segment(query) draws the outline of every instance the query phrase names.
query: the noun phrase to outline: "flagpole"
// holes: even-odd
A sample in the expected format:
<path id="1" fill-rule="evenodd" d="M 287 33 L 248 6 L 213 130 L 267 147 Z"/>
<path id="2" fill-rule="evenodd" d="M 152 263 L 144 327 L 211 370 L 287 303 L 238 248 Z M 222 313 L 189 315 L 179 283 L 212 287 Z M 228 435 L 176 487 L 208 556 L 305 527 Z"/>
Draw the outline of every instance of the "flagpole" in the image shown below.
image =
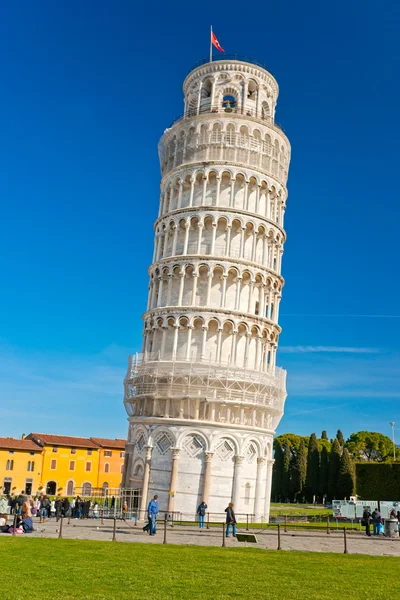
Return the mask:
<path id="1" fill-rule="evenodd" d="M 212 24 L 210 27 L 210 62 L 212 62 Z"/>

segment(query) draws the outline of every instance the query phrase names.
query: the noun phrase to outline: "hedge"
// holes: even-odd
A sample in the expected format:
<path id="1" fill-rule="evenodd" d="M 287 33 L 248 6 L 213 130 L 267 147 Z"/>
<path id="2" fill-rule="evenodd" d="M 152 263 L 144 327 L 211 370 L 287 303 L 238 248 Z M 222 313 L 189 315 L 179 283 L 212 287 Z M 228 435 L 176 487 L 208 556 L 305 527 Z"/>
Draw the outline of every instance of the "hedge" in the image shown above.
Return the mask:
<path id="1" fill-rule="evenodd" d="M 387 500 L 400 500 L 400 463 L 387 464 L 377 463 L 358 463 L 356 466 L 356 483 L 357 495 L 362 499 Z"/>

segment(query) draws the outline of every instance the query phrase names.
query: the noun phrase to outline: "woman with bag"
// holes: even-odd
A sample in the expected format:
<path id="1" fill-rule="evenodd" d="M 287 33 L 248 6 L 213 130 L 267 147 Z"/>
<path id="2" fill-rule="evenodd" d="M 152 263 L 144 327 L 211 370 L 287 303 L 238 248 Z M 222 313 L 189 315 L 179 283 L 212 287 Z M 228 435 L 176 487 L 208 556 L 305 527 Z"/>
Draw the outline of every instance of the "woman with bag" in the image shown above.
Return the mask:
<path id="1" fill-rule="evenodd" d="M 235 514 L 233 508 L 235 507 L 231 501 L 228 506 L 225 510 L 226 514 L 226 537 L 229 537 L 230 529 L 231 524 L 233 532 L 232 533 L 233 537 L 236 537 L 236 519 Z"/>

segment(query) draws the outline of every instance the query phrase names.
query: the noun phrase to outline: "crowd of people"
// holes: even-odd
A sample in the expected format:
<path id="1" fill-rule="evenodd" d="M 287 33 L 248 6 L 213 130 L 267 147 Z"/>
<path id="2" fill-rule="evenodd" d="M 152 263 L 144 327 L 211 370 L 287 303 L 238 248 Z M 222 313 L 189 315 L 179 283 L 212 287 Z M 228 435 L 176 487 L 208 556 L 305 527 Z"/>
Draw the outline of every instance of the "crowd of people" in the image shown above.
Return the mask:
<path id="1" fill-rule="evenodd" d="M 366 507 L 363 512 L 362 520 L 362 524 L 365 528 L 366 536 L 371 536 L 371 523 L 373 527 L 373 535 L 378 536 L 384 533 L 382 517 L 380 511 L 376 507 L 371 515 L 371 513 L 368 507 Z M 393 520 L 397 520 L 397 525 L 399 533 L 400 531 L 400 511 L 396 511 L 393 507 L 389 514 L 389 519 Z"/>

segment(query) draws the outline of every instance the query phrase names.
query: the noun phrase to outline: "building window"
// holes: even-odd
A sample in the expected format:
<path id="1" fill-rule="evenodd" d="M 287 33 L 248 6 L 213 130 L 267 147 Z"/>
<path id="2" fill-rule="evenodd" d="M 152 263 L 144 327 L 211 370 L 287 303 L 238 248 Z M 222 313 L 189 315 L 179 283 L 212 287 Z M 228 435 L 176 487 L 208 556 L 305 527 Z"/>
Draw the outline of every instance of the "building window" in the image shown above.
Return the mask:
<path id="1" fill-rule="evenodd" d="M 83 496 L 86 496 L 91 495 L 92 491 L 92 487 L 91 483 L 87 482 L 85 482 L 82 487 L 82 492 Z"/>
<path id="2" fill-rule="evenodd" d="M 70 471 L 74 471 L 75 469 L 75 461 L 70 461 L 69 465 L 69 469 Z"/>
<path id="3" fill-rule="evenodd" d="M 12 480 L 13 479 L 9 477 L 5 477 L 3 483 L 3 492 L 5 495 L 10 494 L 11 490 Z"/>
<path id="4" fill-rule="evenodd" d="M 13 455 L 14 453 L 14 451 L 13 450 L 9 450 L 9 454 Z"/>
<path id="5" fill-rule="evenodd" d="M 34 461 L 28 461 L 28 465 L 27 470 L 31 472 L 35 471 L 34 470 Z"/>
<path id="6" fill-rule="evenodd" d="M 58 452 L 58 448 L 57 447 L 53 447 L 52 450 L 53 453 L 57 453 Z"/>
<path id="7" fill-rule="evenodd" d="M 123 458 L 121 459 L 125 458 L 125 452 L 121 452 L 120 454 L 120 458 Z"/>
<path id="8" fill-rule="evenodd" d="M 36 455 L 35 454 L 35 452 L 30 452 L 29 454 L 32 456 Z"/>
<path id="9" fill-rule="evenodd" d="M 88 449 L 87 451 L 87 455 L 90 455 L 88 456 L 92 455 L 92 449 Z"/>
<path id="10" fill-rule="evenodd" d="M 27 495 L 31 495 L 32 491 L 33 479 L 26 479 L 25 484 L 25 492 Z"/>
<path id="11" fill-rule="evenodd" d="M 71 480 L 70 479 L 67 483 L 67 489 L 66 487 L 67 492 L 67 496 L 72 496 L 74 493 L 74 482 Z"/>
<path id="12" fill-rule="evenodd" d="M 105 473 L 109 473 L 110 467 L 109 463 L 105 463 L 104 471 Z"/>
<path id="13" fill-rule="evenodd" d="M 76 454 L 76 448 L 72 448 L 71 450 L 71 454 Z"/>
<path id="14" fill-rule="evenodd" d="M 9 470 L 13 470 L 14 462 L 13 460 L 7 460 L 6 466 L 6 470 L 11 471 Z"/>
<path id="15" fill-rule="evenodd" d="M 51 461 L 50 468 L 51 470 L 55 470 L 56 468 L 57 463 L 56 459 L 52 459 Z"/>
<path id="16" fill-rule="evenodd" d="M 86 472 L 90 472 L 91 470 L 91 462 L 86 462 Z"/>
<path id="17" fill-rule="evenodd" d="M 112 451 L 108 450 L 105 450 L 104 452 L 104 456 L 107 457 L 111 457 L 112 455 Z"/>

